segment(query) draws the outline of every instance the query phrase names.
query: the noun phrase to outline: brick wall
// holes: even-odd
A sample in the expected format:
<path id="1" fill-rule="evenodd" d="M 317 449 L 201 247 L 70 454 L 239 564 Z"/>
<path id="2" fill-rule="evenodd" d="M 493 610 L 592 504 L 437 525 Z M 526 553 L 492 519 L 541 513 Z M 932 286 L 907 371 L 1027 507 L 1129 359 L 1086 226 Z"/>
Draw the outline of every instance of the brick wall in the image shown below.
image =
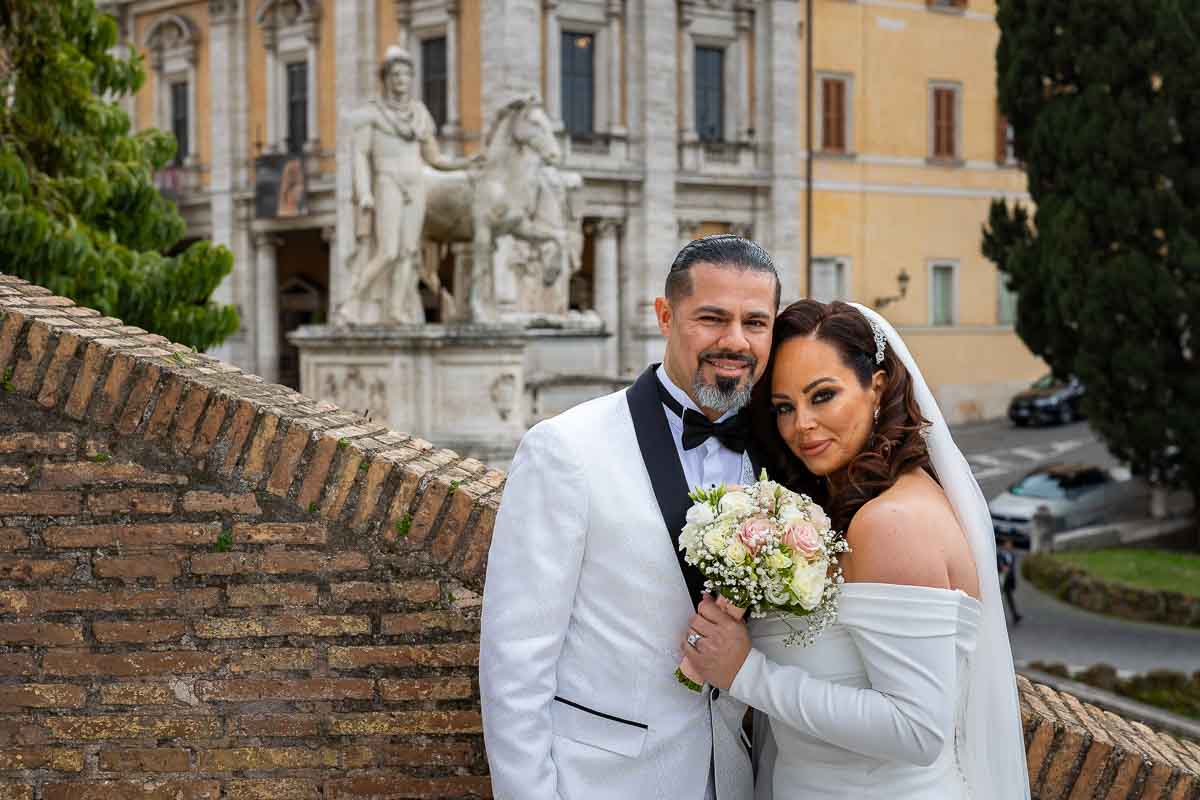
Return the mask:
<path id="1" fill-rule="evenodd" d="M 0 800 L 163 800 L 487 797 L 476 678 L 479 592 L 503 474 L 240 371 L 0 274 Z M 1049 690 L 1021 683 L 1026 736 L 1037 796 L 1048 798 L 1200 798 L 1200 748 L 1160 736 Z"/>

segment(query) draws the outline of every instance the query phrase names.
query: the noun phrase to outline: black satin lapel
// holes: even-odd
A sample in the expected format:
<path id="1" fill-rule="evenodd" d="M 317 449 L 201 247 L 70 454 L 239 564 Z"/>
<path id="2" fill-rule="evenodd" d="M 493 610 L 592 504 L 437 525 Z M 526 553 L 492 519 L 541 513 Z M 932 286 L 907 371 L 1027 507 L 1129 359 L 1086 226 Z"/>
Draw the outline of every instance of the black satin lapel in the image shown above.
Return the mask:
<path id="1" fill-rule="evenodd" d="M 695 605 L 699 603 L 704 580 L 700 571 L 685 562 L 683 554 L 678 547 L 679 537 L 691 502 L 688 497 L 689 489 L 669 425 L 658 394 L 656 373 L 657 365 L 651 365 L 627 391 L 627 398 L 640 451 L 690 595 Z"/>

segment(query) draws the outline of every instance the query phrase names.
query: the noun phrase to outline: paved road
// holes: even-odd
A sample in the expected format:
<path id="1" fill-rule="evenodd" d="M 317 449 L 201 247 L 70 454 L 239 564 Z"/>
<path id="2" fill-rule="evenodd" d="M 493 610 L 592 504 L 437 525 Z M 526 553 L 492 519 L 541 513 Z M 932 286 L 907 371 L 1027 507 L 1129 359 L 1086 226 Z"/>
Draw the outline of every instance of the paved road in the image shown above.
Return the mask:
<path id="1" fill-rule="evenodd" d="M 1014 659 L 1020 664 L 1032 661 L 1059 662 L 1078 668 L 1104 662 L 1124 671 L 1143 672 L 1157 667 L 1189 672 L 1200 670 L 1200 630 L 1129 622 L 1089 612 L 1067 605 L 1019 580 L 1016 603 L 1024 617 L 1020 625 L 1009 627 Z M 959 426 L 952 433 L 974 470 L 987 498 L 994 496 L 1035 466 L 1053 461 L 1073 461 L 1112 467 L 1116 462 L 1084 422 L 1043 428 L 1014 428 L 1007 420 Z"/>

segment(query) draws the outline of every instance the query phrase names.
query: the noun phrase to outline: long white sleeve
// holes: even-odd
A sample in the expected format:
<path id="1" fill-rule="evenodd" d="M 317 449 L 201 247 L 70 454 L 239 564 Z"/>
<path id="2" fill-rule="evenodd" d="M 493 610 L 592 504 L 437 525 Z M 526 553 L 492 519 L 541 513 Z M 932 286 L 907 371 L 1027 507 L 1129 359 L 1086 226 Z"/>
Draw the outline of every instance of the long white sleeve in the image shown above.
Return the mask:
<path id="1" fill-rule="evenodd" d="M 849 632 L 862 657 L 871 687 L 859 688 L 813 677 L 803 668 L 772 663 L 759 650 L 751 650 L 730 688 L 730 694 L 772 718 L 805 734 L 865 756 L 925 766 L 933 763 L 953 736 L 957 681 L 954 619 L 943 621 L 921 620 L 889 632 L 849 627 Z"/>
<path id="2" fill-rule="evenodd" d="M 550 709 L 557 687 L 557 663 L 570 619 L 583 558 L 588 518 L 586 485 L 580 468 L 550 424 L 541 422 L 525 435 L 511 466 L 491 541 L 485 584 L 480 644 L 480 687 L 485 743 L 496 800 L 553 800 L 558 797 L 556 768 L 550 754 L 553 732 Z"/>

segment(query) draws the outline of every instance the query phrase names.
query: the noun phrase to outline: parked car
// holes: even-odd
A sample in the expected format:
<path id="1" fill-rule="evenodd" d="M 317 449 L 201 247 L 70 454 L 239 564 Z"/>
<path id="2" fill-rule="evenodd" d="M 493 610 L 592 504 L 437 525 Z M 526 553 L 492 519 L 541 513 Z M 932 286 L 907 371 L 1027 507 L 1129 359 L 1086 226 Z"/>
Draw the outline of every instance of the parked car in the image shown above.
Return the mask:
<path id="1" fill-rule="evenodd" d="M 1008 411 L 1008 416 L 1016 425 L 1057 423 L 1068 424 L 1083 417 L 1080 404 L 1084 391 L 1083 385 L 1073 377 L 1068 381 L 1064 382 L 1049 374 L 1042 377 L 1012 399 Z"/>
<path id="2" fill-rule="evenodd" d="M 1032 529 L 1032 518 L 1040 506 L 1048 506 L 1057 530 L 1067 530 L 1104 522 L 1131 508 L 1136 508 L 1148 502 L 1148 490 L 1144 481 L 1132 477 L 1128 469 L 1120 467 L 1110 469 L 1082 464 L 1052 464 L 1035 469 L 1000 494 L 990 500 L 989 505 L 996 537 L 1011 536 L 1019 546 L 1028 546 Z"/>

